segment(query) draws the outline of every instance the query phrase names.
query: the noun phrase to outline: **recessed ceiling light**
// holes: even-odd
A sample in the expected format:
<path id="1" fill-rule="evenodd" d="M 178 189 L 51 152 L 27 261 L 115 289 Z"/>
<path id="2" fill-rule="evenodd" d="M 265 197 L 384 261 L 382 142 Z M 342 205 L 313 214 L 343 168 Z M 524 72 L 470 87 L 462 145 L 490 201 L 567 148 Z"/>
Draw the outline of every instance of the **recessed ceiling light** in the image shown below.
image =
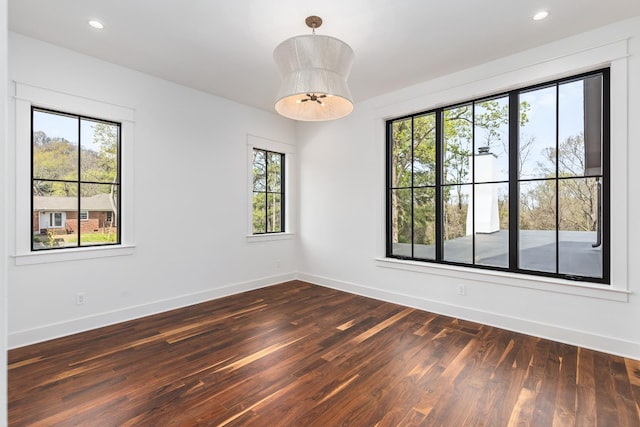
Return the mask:
<path id="1" fill-rule="evenodd" d="M 549 13 L 548 11 L 544 10 L 538 12 L 533 16 L 533 20 L 537 21 L 542 20 L 548 17 Z"/>
<path id="2" fill-rule="evenodd" d="M 96 20 L 90 20 L 88 23 L 90 26 L 96 29 L 103 29 L 104 27 L 104 25 L 100 22 Z"/>

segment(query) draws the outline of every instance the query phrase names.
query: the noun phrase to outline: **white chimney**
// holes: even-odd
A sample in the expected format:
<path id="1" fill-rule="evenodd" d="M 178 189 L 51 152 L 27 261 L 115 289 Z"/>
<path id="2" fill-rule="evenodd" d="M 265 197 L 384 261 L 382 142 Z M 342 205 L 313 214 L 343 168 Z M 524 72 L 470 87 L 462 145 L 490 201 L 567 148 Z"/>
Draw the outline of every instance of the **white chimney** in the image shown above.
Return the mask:
<path id="1" fill-rule="evenodd" d="M 477 154 L 473 156 L 473 160 L 475 176 L 475 194 L 469 194 L 469 205 L 467 214 L 466 235 L 471 235 L 474 230 L 473 224 L 474 212 L 475 210 L 475 233 L 492 233 L 500 230 L 498 203 L 498 184 L 481 184 L 484 182 L 489 182 L 496 181 L 497 159 L 495 155 L 489 152 L 488 147 L 480 147 Z"/>

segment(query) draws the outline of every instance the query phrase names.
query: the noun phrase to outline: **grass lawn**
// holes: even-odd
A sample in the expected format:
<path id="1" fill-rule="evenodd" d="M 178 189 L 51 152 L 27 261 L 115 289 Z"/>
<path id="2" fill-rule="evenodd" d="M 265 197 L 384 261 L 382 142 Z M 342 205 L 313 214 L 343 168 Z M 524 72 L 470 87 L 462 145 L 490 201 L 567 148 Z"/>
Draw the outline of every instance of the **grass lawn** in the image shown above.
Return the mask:
<path id="1" fill-rule="evenodd" d="M 45 247 L 56 246 L 76 246 L 78 242 L 78 238 L 76 234 L 67 235 L 61 234 L 52 236 L 53 240 L 50 241 L 49 237 L 45 236 L 35 236 L 34 241 Z M 110 233 L 86 233 L 82 235 L 82 245 L 88 244 L 111 243 L 117 243 L 117 233 L 114 232 Z"/>

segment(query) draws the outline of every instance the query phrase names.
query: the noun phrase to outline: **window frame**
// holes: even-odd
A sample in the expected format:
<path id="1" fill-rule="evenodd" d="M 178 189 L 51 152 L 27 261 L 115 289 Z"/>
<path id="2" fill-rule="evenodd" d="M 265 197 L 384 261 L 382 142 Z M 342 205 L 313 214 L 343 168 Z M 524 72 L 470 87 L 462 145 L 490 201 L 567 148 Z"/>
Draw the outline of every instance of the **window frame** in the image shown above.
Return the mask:
<path id="1" fill-rule="evenodd" d="M 10 252 L 17 266 L 128 255 L 133 254 L 135 249 L 134 208 L 135 200 L 133 191 L 135 110 L 128 107 L 84 96 L 41 87 L 26 83 L 14 81 L 15 93 L 14 99 L 15 105 L 15 143 L 13 150 L 16 159 L 14 172 L 16 185 L 9 196 L 15 203 L 15 215 L 11 220 L 15 226 L 10 229 Z M 32 222 L 31 189 L 31 106 L 88 117 L 100 117 L 101 120 L 121 123 L 120 182 L 121 217 L 119 222 L 121 236 L 119 244 L 75 247 L 60 251 L 31 251 Z"/>
<path id="2" fill-rule="evenodd" d="M 253 197 L 257 194 L 265 194 L 265 218 L 268 214 L 269 207 L 268 200 L 270 194 L 280 194 L 280 229 L 276 231 L 269 231 L 269 222 L 265 219 L 265 230 L 263 231 L 256 231 L 254 226 L 252 226 L 252 235 L 272 234 L 285 233 L 287 229 L 286 218 L 286 207 L 284 202 L 286 195 L 285 189 L 286 185 L 286 154 L 257 147 L 253 147 L 253 157 L 252 170 L 255 170 L 255 156 L 256 152 L 263 152 L 265 156 L 265 187 L 264 191 L 257 191 L 253 187 Z M 269 158 L 272 153 L 280 157 L 280 173 L 279 177 L 280 185 L 280 192 L 269 191 L 268 185 L 269 167 Z M 252 219 L 253 217 L 253 209 L 252 211 Z"/>
<path id="3" fill-rule="evenodd" d="M 31 142 L 30 146 L 31 154 L 31 183 L 33 187 L 34 181 L 46 181 L 46 179 L 34 177 L 34 150 L 33 146 L 34 124 L 34 114 L 37 112 L 67 117 L 77 120 L 78 142 L 78 158 L 77 160 L 78 172 L 77 178 L 70 180 L 55 180 L 53 181 L 76 183 L 79 189 L 82 184 L 94 184 L 105 185 L 108 183 L 103 182 L 84 181 L 80 172 L 82 167 L 82 159 L 81 150 L 82 144 L 81 129 L 83 120 L 112 125 L 118 128 L 116 159 L 116 183 L 109 183 L 111 185 L 116 185 L 118 189 L 117 193 L 117 201 L 118 211 L 116 217 L 121 219 L 121 157 L 122 123 L 110 120 L 94 117 L 45 108 L 40 107 L 36 105 L 31 105 Z M 117 241 L 113 243 L 87 244 L 82 244 L 82 231 L 81 222 L 89 220 L 89 210 L 85 209 L 81 209 L 81 193 L 77 194 L 77 234 L 78 244 L 75 246 L 57 246 L 46 248 L 34 249 L 32 242 L 31 251 L 35 252 L 51 250 L 66 250 L 79 248 L 98 247 L 116 246 L 121 244 L 121 227 L 117 227 Z M 34 212 L 34 194 L 31 190 L 31 211 Z M 54 226 L 49 228 L 65 228 L 66 217 L 60 227 Z M 31 215 L 32 226 L 31 229 L 33 230 L 34 215 Z M 67 213 L 63 213 L 65 218 Z"/>
<path id="4" fill-rule="evenodd" d="M 247 196 L 246 200 L 247 206 L 246 210 L 247 214 L 246 225 L 247 229 L 246 236 L 247 243 L 253 243 L 293 239 L 295 235 L 296 223 L 296 216 L 295 205 L 293 196 L 296 190 L 295 145 L 251 134 L 247 134 L 247 170 L 246 174 L 247 180 L 246 186 L 247 190 Z M 283 203 L 285 231 L 271 233 L 253 234 L 253 152 L 254 148 L 284 154 L 284 184 L 283 188 L 284 194 L 284 199 Z"/>
<path id="5" fill-rule="evenodd" d="M 557 78 L 531 85 L 515 86 L 506 91 L 500 91 L 490 95 L 484 96 L 385 120 L 385 255 L 387 259 L 395 259 L 414 263 L 436 264 L 522 275 L 540 276 L 555 279 L 610 285 L 611 281 L 610 209 L 611 199 L 610 149 L 611 141 L 611 88 L 610 67 L 601 67 L 589 71 Z M 546 87 L 555 87 L 557 91 L 561 84 L 586 78 L 593 75 L 602 75 L 603 96 L 602 101 L 602 172 L 603 182 L 602 205 L 602 278 L 532 270 L 518 267 L 519 197 L 513 197 L 519 194 L 519 183 L 523 180 L 518 177 L 519 109 L 509 108 L 508 126 L 509 164 L 509 220 L 508 267 L 501 267 L 477 264 L 473 255 L 469 263 L 444 260 L 442 247 L 445 241 L 442 234 L 444 223 L 442 207 L 442 190 L 450 184 L 444 182 L 444 139 L 442 130 L 444 126 L 444 112 L 462 106 L 500 98 L 507 98 L 509 107 L 514 105 L 519 106 L 519 95 Z M 392 159 L 392 123 L 410 119 L 413 133 L 413 123 L 415 118 L 430 115 L 435 114 L 435 170 L 436 177 L 433 186 L 435 190 L 435 259 L 416 258 L 413 248 L 415 240 L 412 226 L 412 251 L 410 256 L 393 254 L 392 241 L 392 208 L 391 194 L 393 190 L 391 179 L 393 166 Z M 413 207 L 415 203 L 413 194 L 415 189 L 425 187 L 414 185 L 413 171 L 411 173 L 411 224 L 414 224 Z M 469 169 L 470 178 L 469 182 L 474 192 L 476 185 L 486 183 L 476 181 L 474 169 L 471 165 Z M 555 210 L 556 236 L 558 232 L 559 211 Z M 556 251 L 555 258 L 557 272 L 560 253 Z M 472 252 L 475 256 L 475 231 L 473 235 Z M 556 183 L 563 179 L 557 173 L 553 179 Z M 560 141 L 556 132 L 556 150 Z M 478 147 L 472 147 L 472 153 L 476 152 Z M 556 248 L 560 241 L 556 237 Z M 413 159 L 413 147 L 410 153 Z M 471 126 L 475 127 L 475 119 Z"/>

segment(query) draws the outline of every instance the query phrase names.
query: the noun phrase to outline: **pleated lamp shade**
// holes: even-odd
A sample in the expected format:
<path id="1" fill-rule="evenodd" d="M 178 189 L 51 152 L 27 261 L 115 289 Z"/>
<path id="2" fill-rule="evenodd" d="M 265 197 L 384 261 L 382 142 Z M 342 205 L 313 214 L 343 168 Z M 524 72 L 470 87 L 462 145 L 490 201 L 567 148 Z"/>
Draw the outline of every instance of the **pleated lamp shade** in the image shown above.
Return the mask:
<path id="1" fill-rule="evenodd" d="M 303 121 L 325 121 L 343 117 L 353 112 L 353 100 L 346 81 L 350 73 L 354 57 L 353 50 L 345 43 L 338 39 L 322 35 L 311 34 L 294 37 L 286 40 L 274 49 L 274 59 L 282 77 L 282 82 L 276 99 L 275 108 L 278 113 L 291 119 Z"/>

